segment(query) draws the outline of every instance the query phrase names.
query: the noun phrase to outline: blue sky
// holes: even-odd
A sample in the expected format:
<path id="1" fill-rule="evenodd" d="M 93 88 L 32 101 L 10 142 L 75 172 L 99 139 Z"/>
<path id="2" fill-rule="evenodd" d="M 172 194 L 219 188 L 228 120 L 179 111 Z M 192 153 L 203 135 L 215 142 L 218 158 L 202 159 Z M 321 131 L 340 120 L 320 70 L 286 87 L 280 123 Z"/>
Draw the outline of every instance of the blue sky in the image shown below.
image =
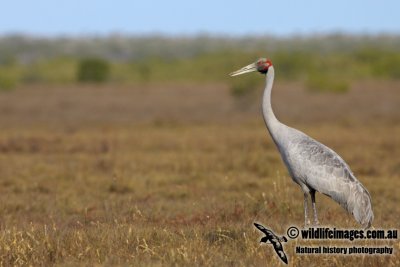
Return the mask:
<path id="1" fill-rule="evenodd" d="M 75 0 L 44 0 L 28 1 L 14 0 L 1 3 L 0 24 L 0 34 L 15 33 L 25 33 L 44 36 L 61 35 L 108 34 L 113 33 L 140 34 L 150 34 L 157 33 L 178 35 L 182 34 L 189 35 L 203 33 L 237 35 L 254 34 L 272 34 L 281 35 L 338 32 L 370 34 L 383 33 L 400 33 L 400 1 L 341 0 L 329 1 L 318 0 L 286 1 L 277 0 L 273 1 L 245 0 L 218 1 L 214 0 L 190 1 L 173 0 L 157 1 L 113 0 L 115 1 Z"/>

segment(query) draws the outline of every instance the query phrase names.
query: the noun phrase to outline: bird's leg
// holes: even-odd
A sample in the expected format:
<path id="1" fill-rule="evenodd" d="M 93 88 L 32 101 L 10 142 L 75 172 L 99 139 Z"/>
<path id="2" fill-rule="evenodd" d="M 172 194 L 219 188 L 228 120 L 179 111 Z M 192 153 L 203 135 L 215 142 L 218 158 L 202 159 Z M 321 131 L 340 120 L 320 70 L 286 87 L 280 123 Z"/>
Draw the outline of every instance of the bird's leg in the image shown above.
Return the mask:
<path id="1" fill-rule="evenodd" d="M 304 226 L 306 227 L 310 224 L 310 220 L 308 218 L 308 193 L 304 192 L 304 211 L 305 221 Z"/>
<path id="2" fill-rule="evenodd" d="M 316 191 L 314 190 L 313 189 L 310 193 L 311 195 L 312 205 L 314 217 L 314 225 L 319 225 L 319 222 L 317 216 L 316 204 L 315 199 L 315 195 Z"/>

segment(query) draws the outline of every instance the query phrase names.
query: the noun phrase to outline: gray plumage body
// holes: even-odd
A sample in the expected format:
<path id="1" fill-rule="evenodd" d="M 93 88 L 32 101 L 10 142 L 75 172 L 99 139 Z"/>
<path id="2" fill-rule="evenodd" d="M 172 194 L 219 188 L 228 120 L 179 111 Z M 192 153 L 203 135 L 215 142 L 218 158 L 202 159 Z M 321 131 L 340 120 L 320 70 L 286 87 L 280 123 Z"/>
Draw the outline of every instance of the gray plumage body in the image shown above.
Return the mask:
<path id="1" fill-rule="evenodd" d="M 270 66 L 266 75 L 266 87 L 264 92 L 262 105 L 263 111 L 263 116 L 267 127 L 294 182 L 298 184 L 304 192 L 305 218 L 307 225 L 307 203 L 308 195 L 311 194 L 315 220 L 316 224 L 318 221 L 315 208 L 315 191 L 322 193 L 330 197 L 351 213 L 358 222 L 365 227 L 370 227 L 374 217 L 372 209 L 371 198 L 369 193 L 365 187 L 359 182 L 343 159 L 335 152 L 331 149 L 301 132 L 285 125 L 278 121 L 273 112 L 271 104 L 271 94 L 274 76 L 274 67 Z"/>

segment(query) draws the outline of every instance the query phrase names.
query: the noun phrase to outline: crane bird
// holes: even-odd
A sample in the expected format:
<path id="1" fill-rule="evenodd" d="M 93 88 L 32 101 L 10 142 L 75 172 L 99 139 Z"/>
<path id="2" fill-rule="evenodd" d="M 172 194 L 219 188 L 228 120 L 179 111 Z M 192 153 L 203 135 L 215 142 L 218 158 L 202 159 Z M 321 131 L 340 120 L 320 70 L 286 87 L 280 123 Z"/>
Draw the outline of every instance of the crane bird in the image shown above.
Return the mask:
<path id="1" fill-rule="evenodd" d="M 250 72 L 257 71 L 266 76 L 266 84 L 263 95 L 262 102 L 262 112 L 265 124 L 273 140 L 277 147 L 293 181 L 300 186 L 304 194 L 304 208 L 305 226 L 310 224 L 308 217 L 308 196 L 311 195 L 312 207 L 314 216 L 313 224 L 319 225 L 315 202 L 315 194 L 317 191 L 330 197 L 342 206 L 347 212 L 352 214 L 357 222 L 361 224 L 365 229 L 370 227 L 374 217 L 372 209 L 371 197 L 367 189 L 356 178 L 346 163 L 336 152 L 300 131 L 290 127 L 280 122 L 275 116 L 271 104 L 271 93 L 273 85 L 275 71 L 271 61 L 269 59 L 261 58 L 259 60 L 234 72 L 230 73 L 230 76 L 235 76 Z"/>

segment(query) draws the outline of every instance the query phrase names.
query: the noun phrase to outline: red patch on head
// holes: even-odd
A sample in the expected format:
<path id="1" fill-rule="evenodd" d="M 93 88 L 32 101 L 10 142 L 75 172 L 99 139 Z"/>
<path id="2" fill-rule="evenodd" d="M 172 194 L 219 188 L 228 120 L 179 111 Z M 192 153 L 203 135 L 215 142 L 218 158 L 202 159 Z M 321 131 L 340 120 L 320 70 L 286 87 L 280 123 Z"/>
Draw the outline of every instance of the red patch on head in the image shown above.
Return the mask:
<path id="1" fill-rule="evenodd" d="M 257 63 L 257 67 L 259 72 L 264 73 L 268 71 L 268 68 L 272 66 L 272 62 L 268 59 L 260 59 Z"/>

